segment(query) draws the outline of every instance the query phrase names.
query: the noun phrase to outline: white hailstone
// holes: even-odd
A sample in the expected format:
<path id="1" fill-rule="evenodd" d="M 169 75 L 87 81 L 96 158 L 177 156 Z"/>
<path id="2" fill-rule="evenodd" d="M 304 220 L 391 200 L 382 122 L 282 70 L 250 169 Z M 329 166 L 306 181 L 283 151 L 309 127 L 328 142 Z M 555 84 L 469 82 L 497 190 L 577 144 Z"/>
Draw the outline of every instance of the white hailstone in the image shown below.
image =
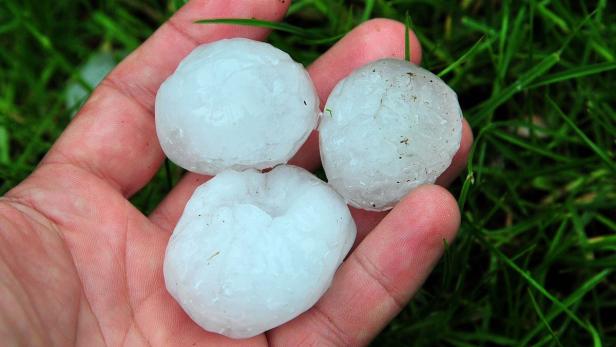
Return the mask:
<path id="1" fill-rule="evenodd" d="M 196 190 L 185 208 L 168 245 L 164 262 L 164 276 L 167 289 L 192 319 L 204 329 L 234 338 L 248 338 L 285 323 L 310 308 L 328 288 L 336 270 L 354 242 L 356 227 L 343 198 L 328 185 L 301 168 L 282 165 L 267 173 L 250 170 L 239 172 L 230 170 L 222 172 Z"/>
<path id="2" fill-rule="evenodd" d="M 408 192 L 419 185 L 434 182 L 450 164 L 460 145 L 462 124 L 462 114 L 455 92 L 433 73 L 405 61 L 390 59 L 384 59 L 363 66 L 337 84 L 327 101 L 324 114 L 319 127 L 321 158 L 329 182 L 352 206 L 370 210 L 386 210 L 391 208 Z"/>
<path id="3" fill-rule="evenodd" d="M 307 72 L 301 64 L 294 62 L 288 54 L 266 43 L 240 38 L 217 41 L 197 47 L 181 62 L 176 70 L 161 86 L 156 96 L 155 119 L 157 134 L 163 150 L 169 159 L 187 170 L 204 174 L 215 174 L 225 169 L 268 168 L 287 161 L 294 155 L 315 127 L 318 117 L 319 98 Z"/>

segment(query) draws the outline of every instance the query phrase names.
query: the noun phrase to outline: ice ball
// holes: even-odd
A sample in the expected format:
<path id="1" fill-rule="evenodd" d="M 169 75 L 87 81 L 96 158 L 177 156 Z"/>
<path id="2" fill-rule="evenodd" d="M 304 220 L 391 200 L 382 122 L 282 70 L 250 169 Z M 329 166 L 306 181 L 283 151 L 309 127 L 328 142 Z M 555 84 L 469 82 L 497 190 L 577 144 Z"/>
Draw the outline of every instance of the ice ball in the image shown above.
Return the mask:
<path id="1" fill-rule="evenodd" d="M 269 44 L 242 38 L 235 38 L 217 41 L 197 47 L 181 62 L 176 70 L 161 86 L 156 96 L 155 111 L 156 131 L 163 150 L 169 159 L 189 171 L 212 175 L 226 169 L 269 168 L 288 161 L 298 150 L 316 125 L 319 109 L 319 101 L 315 88 L 303 66 L 293 61 L 289 55 Z"/>
<path id="2" fill-rule="evenodd" d="M 455 92 L 434 74 L 406 61 L 391 59 L 383 59 L 366 65 L 356 70 L 337 84 L 326 102 L 325 111 L 319 127 L 319 135 L 321 159 L 329 182 L 352 206 L 368 210 L 386 210 L 392 208 L 404 195 L 417 186 L 435 181 L 450 164 L 460 145 L 462 125 L 462 114 Z"/>
<path id="3" fill-rule="evenodd" d="M 164 264 L 164 276 L 167 289 L 191 318 L 204 329 L 234 338 L 248 338 L 285 323 L 310 308 L 321 296 L 331 284 L 334 273 L 354 242 L 356 228 L 344 199 L 328 185 L 303 169 L 292 166 L 279 166 L 267 173 L 250 170 L 239 172 L 230 170 L 224 171 L 196 189 L 189 201 L 173 233 L 167 248 Z"/>

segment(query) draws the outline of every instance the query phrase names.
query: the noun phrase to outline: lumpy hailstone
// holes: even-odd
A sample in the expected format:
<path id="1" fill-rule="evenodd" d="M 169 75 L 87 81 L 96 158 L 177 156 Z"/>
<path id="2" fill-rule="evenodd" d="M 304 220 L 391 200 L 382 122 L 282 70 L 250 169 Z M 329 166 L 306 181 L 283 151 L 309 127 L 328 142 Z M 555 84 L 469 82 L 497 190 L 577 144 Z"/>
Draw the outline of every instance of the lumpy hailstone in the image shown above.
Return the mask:
<path id="1" fill-rule="evenodd" d="M 163 150 L 172 161 L 187 170 L 204 174 L 215 174 L 225 169 L 268 168 L 287 161 L 295 154 L 317 124 L 319 101 L 315 89 L 303 66 L 293 61 L 288 54 L 266 43 L 240 38 L 217 41 L 197 47 L 181 62 L 177 69 L 161 86 L 156 97 L 155 112 L 157 134 Z"/>
<path id="2" fill-rule="evenodd" d="M 428 71 L 402 60 L 385 59 L 363 66 L 337 84 L 327 101 L 324 114 L 319 127 L 321 158 L 329 182 L 353 206 L 369 210 L 389 210 L 410 190 L 422 184 L 434 182 L 450 164 L 460 145 L 462 124 L 462 114 L 455 92 L 436 76 Z"/>
<path id="3" fill-rule="evenodd" d="M 164 276 L 167 289 L 192 319 L 204 329 L 234 338 L 246 338 L 256 335 L 292 319 L 312 306 L 330 285 L 335 271 L 351 247 L 356 233 L 355 224 L 343 199 L 332 188 L 303 169 L 291 166 L 278 166 L 268 173 L 249 170 L 242 172 L 224 171 L 197 189 L 189 201 L 168 245 L 164 263 Z"/>

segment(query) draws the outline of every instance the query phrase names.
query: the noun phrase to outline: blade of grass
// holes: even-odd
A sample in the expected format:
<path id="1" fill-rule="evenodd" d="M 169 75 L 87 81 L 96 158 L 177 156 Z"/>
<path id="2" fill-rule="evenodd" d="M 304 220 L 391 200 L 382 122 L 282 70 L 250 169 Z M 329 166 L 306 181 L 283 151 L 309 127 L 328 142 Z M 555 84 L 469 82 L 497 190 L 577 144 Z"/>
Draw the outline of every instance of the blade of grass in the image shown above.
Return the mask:
<path id="1" fill-rule="evenodd" d="M 97 12 L 92 16 L 93 21 L 103 27 L 108 33 L 110 35 L 125 46 L 129 50 L 133 50 L 139 46 L 140 42 L 134 37 L 125 33 L 121 28 L 117 26 L 113 19 L 104 14 L 105 13 Z"/>
<path id="2" fill-rule="evenodd" d="M 474 342 L 477 343 L 484 343 L 486 342 L 495 344 L 501 346 L 511 346 L 515 345 L 515 340 L 509 338 L 505 336 L 501 336 L 499 335 L 486 332 L 479 333 L 479 332 L 468 333 L 464 332 L 456 332 L 450 336 L 457 338 L 456 339 L 468 341 L 470 343 Z"/>
<path id="3" fill-rule="evenodd" d="M 596 220 L 603 224 L 611 230 L 614 231 L 616 231 L 616 222 L 611 220 L 607 217 L 599 213 L 598 212 L 595 216 Z"/>
<path id="4" fill-rule="evenodd" d="M 596 13 L 596 10 L 589 14 L 580 22 L 572 33 L 568 35 L 559 49 L 555 52 L 545 57 L 536 65 L 525 73 L 515 82 L 508 87 L 495 94 L 486 101 L 471 110 L 471 114 L 476 112 L 475 116 L 469 119 L 472 125 L 478 124 L 484 121 L 484 118 L 491 116 L 493 111 L 499 106 L 508 100 L 514 95 L 520 91 L 526 88 L 536 79 L 551 69 L 554 65 L 560 61 L 561 54 L 568 46 L 571 41 L 577 34 L 581 28 L 585 26 Z"/>
<path id="5" fill-rule="evenodd" d="M 466 16 L 461 18 L 461 23 L 465 26 L 476 31 L 478 31 L 492 38 L 493 37 L 497 36 L 497 33 L 495 29 L 487 25 L 472 18 Z"/>
<path id="6" fill-rule="evenodd" d="M 572 79 L 577 79 L 588 76 L 616 69 L 616 62 L 607 62 L 605 63 L 601 63 L 583 66 L 574 68 L 545 76 L 532 85 L 528 86 L 529 89 L 547 85 L 561 82 Z"/>
<path id="7" fill-rule="evenodd" d="M 578 240 L 579 246 L 587 259 L 593 259 L 594 257 L 591 250 L 588 249 L 588 238 L 586 234 L 585 228 L 585 224 L 577 209 L 568 201 L 565 204 L 565 205 L 571 220 L 574 233 L 578 236 Z"/>
<path id="8" fill-rule="evenodd" d="M 522 34 L 524 29 L 523 25 L 526 13 L 526 8 L 522 7 L 518 13 L 515 20 L 513 25 L 512 30 L 508 37 L 505 51 L 503 54 L 503 58 L 500 62 L 499 68 L 499 74 L 501 79 L 504 80 L 507 75 L 511 61 L 515 53 L 517 52 L 522 41 L 523 36 Z"/>
<path id="9" fill-rule="evenodd" d="M 580 21 L 572 33 L 567 36 L 567 37 L 561 45 L 559 52 L 563 52 L 569 45 L 572 40 L 577 37 L 578 34 L 581 29 L 587 24 L 591 22 L 590 20 L 597 12 L 597 10 L 594 10 L 594 11 L 585 16 L 583 20 Z"/>
<path id="10" fill-rule="evenodd" d="M 580 128 L 576 126 L 574 122 L 560 109 L 553 99 L 548 96 L 547 97 L 548 102 L 557 113 L 575 132 L 607 165 L 611 170 L 616 172 L 616 164 L 612 161 L 607 153 L 593 142 Z"/>
<path id="11" fill-rule="evenodd" d="M 45 140 L 43 134 L 53 127 L 56 121 L 55 117 L 50 116 L 43 119 L 42 123 L 38 125 L 35 132 L 32 135 L 31 140 L 16 159 L 14 165 L 19 167 L 25 165 L 32 157 L 32 153 L 35 153 L 36 149 L 40 147 L 46 148 L 51 147 L 51 143 Z M 62 99 L 58 99 L 56 103 L 50 107 L 48 111 L 50 115 L 57 115 L 63 104 Z"/>
<path id="12" fill-rule="evenodd" d="M 592 277 L 583 284 L 575 291 L 571 294 L 562 302 L 562 306 L 554 304 L 554 305 L 545 316 L 546 322 L 551 322 L 556 317 L 569 307 L 581 300 L 583 296 L 604 280 L 611 272 L 611 269 L 606 269 Z M 538 334 L 543 329 L 539 326 L 537 326 L 527 334 L 521 341 L 519 345 L 522 346 L 527 346 L 532 338 Z M 583 327 L 588 330 L 589 325 L 586 322 Z"/>
<path id="13" fill-rule="evenodd" d="M 469 57 L 477 51 L 485 36 L 482 36 L 472 47 L 454 62 L 437 74 L 437 76 L 441 78 L 447 74 L 451 71 L 455 69 L 459 66 Z M 487 44 L 491 44 L 491 42 L 487 42 Z"/>
<path id="14" fill-rule="evenodd" d="M 445 337 L 444 340 L 450 344 L 455 347 L 476 347 L 476 345 L 475 344 L 467 343 L 463 341 L 459 341 L 451 337 Z"/>
<path id="15" fill-rule="evenodd" d="M 493 126 L 490 124 L 485 126 L 480 130 L 471 147 L 468 157 L 467 174 L 464 180 L 460 194 L 458 200 L 458 204 L 461 211 L 463 211 L 466 203 L 471 186 L 475 183 L 474 172 L 474 159 L 478 144 L 483 143 L 482 140 L 486 133 L 493 129 Z"/>
<path id="16" fill-rule="evenodd" d="M 214 19 L 204 19 L 195 21 L 194 23 L 201 24 L 228 24 L 235 25 L 250 26 L 261 27 L 270 29 L 289 33 L 300 36 L 309 37 L 314 36 L 312 33 L 305 29 L 287 23 L 279 22 L 274 22 L 262 20 L 254 19 L 232 18 L 218 18 Z"/>
<path id="17" fill-rule="evenodd" d="M 470 112 L 472 116 L 468 118 L 472 125 L 480 124 L 498 107 L 510 99 L 514 95 L 523 90 L 534 81 L 534 80 L 543 75 L 559 62 L 560 58 L 560 53 L 556 52 L 547 56 L 540 62 L 520 76 L 516 81 L 478 106 L 475 111 L 471 110 Z"/>
<path id="18" fill-rule="evenodd" d="M 88 84 L 81 76 L 81 75 L 72 65 L 54 46 L 52 40 L 48 36 L 43 33 L 33 24 L 29 21 L 24 21 L 23 24 L 41 46 L 45 50 L 51 54 L 53 58 L 57 60 L 57 61 L 64 71 L 72 75 L 72 79 L 73 78 L 83 86 L 88 89 Z"/>
<path id="19" fill-rule="evenodd" d="M 547 8 L 544 4 L 545 3 L 540 3 L 537 7 L 539 13 L 546 19 L 550 21 L 558 27 L 564 32 L 567 33 L 570 31 L 569 26 L 568 26 L 566 21 L 560 17 L 555 13 Z"/>
<path id="20" fill-rule="evenodd" d="M 591 238 L 588 239 L 588 247 L 591 249 L 597 249 L 610 248 L 610 246 L 616 246 L 616 234 L 612 235 L 607 235 L 595 236 Z M 616 230 L 616 228 L 614 229 L 610 229 L 612 230 Z"/>
<path id="21" fill-rule="evenodd" d="M 362 22 L 366 21 L 371 18 L 372 12 L 375 4 L 375 0 L 365 0 L 364 10 L 362 15 L 361 20 Z"/>
<path id="22" fill-rule="evenodd" d="M 338 41 L 338 40 L 344 36 L 345 36 L 346 32 L 344 32 L 337 35 L 321 38 L 313 38 L 315 39 L 309 38 L 305 39 L 304 42 L 306 44 L 316 45 L 327 44 Z"/>
<path id="23" fill-rule="evenodd" d="M 0 34 L 4 34 L 5 33 L 13 30 L 18 28 L 19 26 L 19 22 L 18 18 L 13 18 L 12 20 L 4 24 L 1 24 L 0 27 Z"/>
<path id="24" fill-rule="evenodd" d="M 410 21 L 410 17 L 408 13 L 409 12 L 406 12 L 405 17 L 405 54 L 404 58 L 405 60 L 410 62 L 411 60 L 411 52 L 409 32 L 411 28 Z"/>
<path id="25" fill-rule="evenodd" d="M 313 1 L 311 0 L 302 0 L 298 1 L 293 1 L 289 7 L 287 11 L 286 16 L 289 16 L 299 12 L 305 9 L 305 8 L 313 5 Z"/>
<path id="26" fill-rule="evenodd" d="M 596 347 L 602 347 L 603 345 L 601 341 L 601 337 L 596 329 L 587 321 L 588 326 L 590 334 L 591 334 L 593 342 L 593 346 Z"/>
<path id="27" fill-rule="evenodd" d="M 587 328 L 585 323 L 565 305 L 553 295 L 550 293 L 526 271 L 521 268 L 501 251 L 485 240 L 481 234 L 481 229 L 471 223 L 474 234 L 480 242 L 484 245 L 503 262 L 521 276 L 526 282 L 563 311 L 575 322 L 581 327 L 585 329 Z"/>
<path id="28" fill-rule="evenodd" d="M 568 216 L 562 220 L 553 237 L 551 241 L 548 249 L 545 253 L 545 258 L 544 256 L 545 261 L 550 262 L 554 259 L 556 255 L 560 250 L 563 245 L 562 239 L 563 239 L 565 231 L 569 221 Z"/>
<path id="29" fill-rule="evenodd" d="M 226 24 L 261 27 L 284 32 L 307 38 L 303 43 L 310 44 L 325 44 L 336 41 L 345 35 L 345 32 L 329 37 L 322 37 L 318 34 L 309 30 L 303 29 L 303 28 L 280 22 L 275 22 L 253 19 L 229 18 L 219 18 L 217 19 L 210 19 L 198 20 L 193 23 L 200 24 Z"/>
<path id="30" fill-rule="evenodd" d="M 590 44 L 593 49 L 606 60 L 611 62 L 615 60 L 615 58 L 613 52 L 608 48 L 607 48 L 605 43 L 603 42 L 599 42 L 596 40 L 591 40 Z"/>
<path id="31" fill-rule="evenodd" d="M 566 162 L 570 161 L 570 158 L 554 153 L 542 147 L 533 145 L 533 144 L 499 130 L 494 130 L 493 133 L 496 136 L 510 143 L 533 152 L 555 160 L 557 161 Z"/>
<path id="32" fill-rule="evenodd" d="M 7 165 L 10 163 L 10 144 L 9 133 L 6 128 L 5 126 L 0 125 L 0 163 Z"/>
<path id="33" fill-rule="evenodd" d="M 499 32 L 498 51 L 498 58 L 497 69 L 500 81 L 495 79 L 494 83 L 499 84 L 504 80 L 503 62 L 506 56 L 505 51 L 506 44 L 508 41 L 509 21 L 510 15 L 510 1 L 503 1 L 503 8 L 502 13 L 501 28 Z"/>
<path id="34" fill-rule="evenodd" d="M 562 345 L 560 341 L 554 331 L 551 327 L 549 323 L 545 318 L 530 289 L 531 288 L 527 288 L 527 292 L 531 300 L 532 305 L 543 324 L 548 331 L 552 337 L 553 341 L 555 341 L 558 346 L 562 347 Z"/>

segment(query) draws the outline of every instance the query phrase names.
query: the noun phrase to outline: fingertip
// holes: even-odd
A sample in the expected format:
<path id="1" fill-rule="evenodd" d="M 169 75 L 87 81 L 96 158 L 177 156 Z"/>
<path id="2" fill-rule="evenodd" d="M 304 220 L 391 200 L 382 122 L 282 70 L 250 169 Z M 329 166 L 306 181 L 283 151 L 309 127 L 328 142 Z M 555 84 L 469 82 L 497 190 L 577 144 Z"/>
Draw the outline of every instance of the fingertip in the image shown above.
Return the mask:
<path id="1" fill-rule="evenodd" d="M 429 184 L 418 187 L 405 197 L 394 209 L 390 215 L 393 218 L 399 217 L 407 219 L 403 222 L 410 222 L 407 217 L 411 215 L 417 217 L 412 221 L 416 226 L 422 226 L 416 230 L 425 230 L 429 233 L 435 235 L 441 235 L 449 242 L 453 240 L 459 228 L 461 219 L 459 207 L 456 200 L 448 190 L 438 185 Z"/>
<path id="2" fill-rule="evenodd" d="M 460 212 L 456 200 L 446 189 L 437 185 L 424 185 L 415 189 L 396 205 L 374 230 L 367 236 L 355 251 L 358 255 L 372 259 L 380 268 L 382 273 L 386 273 L 391 280 L 388 286 L 400 288 L 398 298 L 400 302 L 407 301 L 425 280 L 445 249 L 444 241 L 450 244 L 454 240 L 460 225 Z"/>
<path id="3" fill-rule="evenodd" d="M 455 199 L 445 188 L 437 185 L 423 185 L 413 190 L 395 206 L 376 228 L 366 238 L 365 242 L 374 235 L 385 235 L 391 239 L 395 239 L 399 252 L 397 256 L 403 258 L 405 254 L 419 253 L 430 253 L 419 258 L 435 260 L 439 258 L 443 250 L 443 239 L 450 243 L 455 239 L 460 223 L 460 215 L 459 208 Z M 404 267 L 410 265 L 398 264 L 392 264 L 391 269 L 400 266 Z M 389 257 L 393 254 L 386 254 L 385 257 Z"/>

